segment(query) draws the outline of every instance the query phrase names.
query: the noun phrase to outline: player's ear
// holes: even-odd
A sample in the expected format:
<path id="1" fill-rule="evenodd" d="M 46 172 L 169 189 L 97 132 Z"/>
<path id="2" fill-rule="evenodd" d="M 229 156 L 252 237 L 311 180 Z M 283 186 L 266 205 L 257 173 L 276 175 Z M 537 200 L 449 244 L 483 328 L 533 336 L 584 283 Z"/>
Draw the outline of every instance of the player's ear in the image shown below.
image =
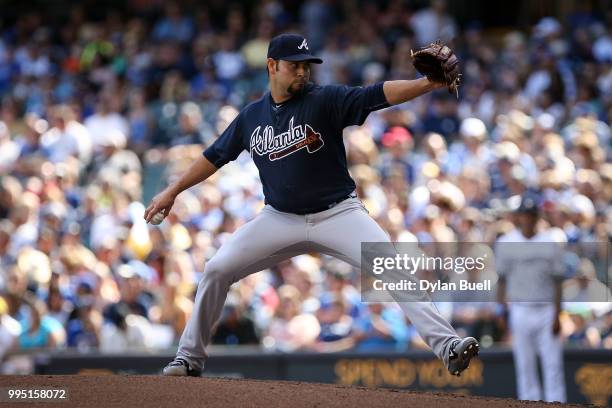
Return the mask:
<path id="1" fill-rule="evenodd" d="M 267 58 L 267 69 L 268 77 L 270 76 L 270 72 L 277 70 L 278 70 L 278 61 L 273 59 L 274 58 Z"/>

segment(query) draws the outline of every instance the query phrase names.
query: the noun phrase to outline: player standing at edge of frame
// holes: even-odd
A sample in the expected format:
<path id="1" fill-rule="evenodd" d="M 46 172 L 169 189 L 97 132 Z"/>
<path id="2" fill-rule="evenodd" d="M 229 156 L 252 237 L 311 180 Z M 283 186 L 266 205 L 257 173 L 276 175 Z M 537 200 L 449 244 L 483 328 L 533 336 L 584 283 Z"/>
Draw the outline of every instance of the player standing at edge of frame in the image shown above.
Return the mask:
<path id="1" fill-rule="evenodd" d="M 523 193 L 514 215 L 516 228 L 497 239 L 495 255 L 496 270 L 499 275 L 498 300 L 502 305 L 508 304 L 510 330 L 512 334 L 512 347 L 517 385 L 517 397 L 521 400 L 527 400 L 553 402 L 566 402 L 567 399 L 563 359 L 563 342 L 560 335 L 561 330 L 559 316 L 561 311 L 562 287 L 564 277 L 563 250 L 564 242 L 559 240 L 551 228 L 540 223 L 540 195 L 534 192 Z M 541 384 L 537 367 L 538 356 L 540 358 L 544 384 Z"/>
<path id="2" fill-rule="evenodd" d="M 439 44 L 430 44 L 427 64 L 441 55 L 439 66 L 453 58 L 453 65 L 435 81 L 415 64 L 427 76 L 419 79 L 380 82 L 367 87 L 319 86 L 309 82 L 311 64 L 323 61 L 310 53 L 307 40 L 298 34 L 283 34 L 271 39 L 267 55 L 270 91 L 258 100 L 245 107 L 223 133 L 179 179 L 153 198 L 144 215 L 147 223 L 159 212 L 168 215 L 178 194 L 205 180 L 227 163 L 236 159 L 243 150 L 249 151 L 259 171 L 266 203 L 265 207 L 255 218 L 238 229 L 208 262 L 198 286 L 193 312 L 181 337 L 176 358 L 164 368 L 163 374 L 169 376 L 200 376 L 207 356 L 205 349 L 210 340 L 211 329 L 220 316 L 230 285 L 251 274 L 275 265 L 284 259 L 310 252 L 321 252 L 341 259 L 356 267 L 361 267 L 361 242 L 389 242 L 389 237 L 371 217 L 355 193 L 356 186 L 349 174 L 342 134 L 344 127 L 362 124 L 370 112 L 408 101 L 433 90 L 447 86 L 451 92 L 456 92 L 459 78 L 457 60 L 450 49 Z M 431 302 L 401 302 L 401 306 L 424 340 L 452 374 L 457 375 L 467 368 L 472 357 L 478 354 L 479 346 L 473 337 L 461 339 Z"/>

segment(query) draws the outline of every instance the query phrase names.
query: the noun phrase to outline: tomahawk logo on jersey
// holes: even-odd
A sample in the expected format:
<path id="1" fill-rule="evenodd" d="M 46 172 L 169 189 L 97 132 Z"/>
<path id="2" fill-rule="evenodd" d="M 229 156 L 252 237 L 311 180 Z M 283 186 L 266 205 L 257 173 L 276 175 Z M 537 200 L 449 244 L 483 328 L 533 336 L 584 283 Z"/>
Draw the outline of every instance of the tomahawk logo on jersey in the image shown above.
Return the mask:
<path id="1" fill-rule="evenodd" d="M 251 158 L 255 152 L 260 156 L 268 155 L 270 161 L 281 159 L 304 148 L 310 153 L 314 153 L 324 146 L 324 142 L 320 133 L 315 131 L 309 124 L 294 126 L 294 116 L 289 121 L 289 127 L 287 131 L 279 134 L 275 134 L 273 126 L 268 125 L 262 130 L 262 126 L 258 126 L 252 133 L 250 139 L 250 148 Z"/>

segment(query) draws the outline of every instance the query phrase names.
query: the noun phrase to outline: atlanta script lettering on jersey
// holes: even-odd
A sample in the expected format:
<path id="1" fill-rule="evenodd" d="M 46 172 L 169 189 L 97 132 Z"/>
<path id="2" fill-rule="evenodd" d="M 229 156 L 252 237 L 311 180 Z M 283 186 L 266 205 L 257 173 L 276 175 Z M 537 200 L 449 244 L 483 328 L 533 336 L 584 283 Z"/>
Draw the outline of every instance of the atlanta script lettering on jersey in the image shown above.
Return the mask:
<path id="1" fill-rule="evenodd" d="M 283 158 L 304 148 L 310 153 L 314 153 L 322 147 L 324 143 L 320 133 L 317 133 L 309 124 L 294 126 L 294 116 L 289 121 L 289 127 L 287 131 L 279 134 L 275 134 L 274 129 L 271 125 L 266 126 L 262 132 L 262 126 L 258 126 L 251 135 L 250 140 L 250 149 L 251 157 L 256 153 L 261 156 L 268 155 L 269 160 L 273 161 Z"/>

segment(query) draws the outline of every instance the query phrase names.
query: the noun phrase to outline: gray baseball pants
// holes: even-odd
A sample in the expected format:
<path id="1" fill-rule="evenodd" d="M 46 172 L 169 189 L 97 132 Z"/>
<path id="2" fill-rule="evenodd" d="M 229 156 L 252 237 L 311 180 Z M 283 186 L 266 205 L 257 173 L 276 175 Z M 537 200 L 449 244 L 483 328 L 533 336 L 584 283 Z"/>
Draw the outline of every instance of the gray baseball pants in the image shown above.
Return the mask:
<path id="1" fill-rule="evenodd" d="M 336 257 L 358 268 L 361 266 L 361 242 L 389 242 L 388 234 L 369 216 L 360 199 L 348 198 L 330 209 L 318 213 L 302 215 L 281 212 L 268 205 L 255 218 L 238 229 L 208 262 L 203 275 L 198 285 L 193 312 L 180 339 L 177 356 L 187 360 L 194 369 L 203 369 L 207 355 L 205 349 L 211 338 L 211 329 L 219 318 L 230 286 L 250 274 L 263 270 L 291 257 L 310 252 L 320 252 Z M 453 328 L 441 315 L 433 303 L 409 301 L 399 303 L 422 338 L 442 361 L 448 366 L 448 349 L 453 341 L 459 338 Z"/>

